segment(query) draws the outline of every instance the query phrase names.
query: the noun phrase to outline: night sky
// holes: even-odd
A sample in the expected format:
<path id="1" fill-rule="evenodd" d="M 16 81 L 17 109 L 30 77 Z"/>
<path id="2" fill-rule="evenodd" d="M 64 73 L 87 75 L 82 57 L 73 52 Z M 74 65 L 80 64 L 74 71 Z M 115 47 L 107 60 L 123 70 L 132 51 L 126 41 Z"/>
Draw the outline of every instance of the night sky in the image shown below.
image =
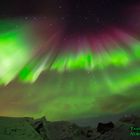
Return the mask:
<path id="1" fill-rule="evenodd" d="M 0 9 L 0 17 L 9 18 L 13 18 L 13 17 L 17 18 L 21 17 L 26 19 L 31 18 L 35 19 L 38 17 L 50 18 L 53 17 L 64 24 L 65 24 L 66 28 L 66 34 L 69 33 L 81 33 L 81 31 L 85 31 L 93 29 L 95 31 L 100 31 L 106 27 L 107 26 L 109 26 L 113 24 L 120 24 L 123 20 L 125 17 L 122 16 L 123 11 L 128 7 L 139 4 L 139 0 L 87 0 L 54 0 L 50 0 L 32 1 L 34 0 L 26 1 L 27 0 L 15 1 L 15 0 L 11 2 L 7 1 L 1 2 Z"/>
<path id="2" fill-rule="evenodd" d="M 44 0 L 40 1 L 30 0 L 18 0 L 16 1 L 4 1 L 0 3 L 0 84 L 0 115 L 5 116 L 23 116 L 38 117 L 45 116 L 50 120 L 77 120 L 81 118 L 98 117 L 123 114 L 132 112 L 139 109 L 140 105 L 140 55 L 140 4 L 139 0 Z"/>

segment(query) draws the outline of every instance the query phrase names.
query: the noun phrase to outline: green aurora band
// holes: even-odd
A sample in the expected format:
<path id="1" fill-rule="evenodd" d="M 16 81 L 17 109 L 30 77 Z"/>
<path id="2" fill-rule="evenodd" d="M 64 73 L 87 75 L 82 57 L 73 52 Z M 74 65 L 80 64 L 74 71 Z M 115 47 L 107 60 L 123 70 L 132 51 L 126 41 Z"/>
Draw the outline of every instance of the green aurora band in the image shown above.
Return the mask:
<path id="1" fill-rule="evenodd" d="M 29 60 L 30 56 L 30 49 L 28 43 L 25 43 L 25 41 L 23 38 L 23 29 L 13 29 L 13 26 L 15 25 L 8 24 L 7 26 L 7 22 L 0 22 L 0 25 L 1 23 L 2 27 L 0 27 L 1 34 L 0 35 L 0 67 L 1 65 L 0 74 L 0 84 L 7 84 L 16 77 L 19 72 L 25 65 Z M 5 31 L 4 29 L 9 27 L 9 31 Z"/>
<path id="2" fill-rule="evenodd" d="M 130 110 L 133 108 L 139 108 L 140 104 L 139 105 L 140 96 L 139 92 L 140 88 L 140 42 L 134 38 L 125 49 L 122 44 L 118 43 L 116 47 L 100 51 L 102 52 L 94 52 L 89 48 L 75 53 L 68 51 L 61 53 L 54 59 L 50 58 L 53 57 L 49 53 L 41 58 L 32 58 L 33 54 L 32 50 L 33 46 L 28 42 L 25 41 L 23 28 L 1 32 L 0 37 L 0 65 L 1 67 L 0 72 L 1 96 L 1 101 L 0 106 L 2 106 L 6 103 L 5 111 L 1 111 L 0 115 L 19 116 L 31 116 L 38 117 L 46 115 L 49 120 L 74 119 L 79 117 L 86 117 L 105 114 L 118 113 Z M 11 101 L 15 98 L 19 98 L 17 102 L 12 105 L 9 101 L 9 97 Z M 2 85 L 7 85 L 7 88 L 3 87 Z M 20 79 L 22 83 L 18 83 Z M 7 84 L 13 81 L 8 86 Z M 23 83 L 32 83 L 30 84 L 25 84 Z"/>

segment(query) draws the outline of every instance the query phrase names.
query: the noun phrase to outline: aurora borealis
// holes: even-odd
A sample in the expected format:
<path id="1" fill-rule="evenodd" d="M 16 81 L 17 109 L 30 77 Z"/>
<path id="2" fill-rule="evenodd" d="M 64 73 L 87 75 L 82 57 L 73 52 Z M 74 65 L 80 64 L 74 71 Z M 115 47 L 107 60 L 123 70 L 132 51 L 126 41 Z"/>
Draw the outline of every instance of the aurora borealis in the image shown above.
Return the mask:
<path id="1" fill-rule="evenodd" d="M 11 81 L 16 77 L 18 77 L 23 81 L 31 82 L 35 82 L 39 76 L 43 71 L 53 71 L 62 72 L 69 71 L 69 72 L 77 70 L 83 70 L 91 72 L 98 70 L 105 70 L 111 67 L 120 67 L 124 68 L 139 62 L 140 56 L 140 49 L 139 47 L 140 43 L 138 40 L 123 32 L 115 29 L 116 37 L 120 35 L 122 38 L 118 42 L 114 39 L 108 35 L 104 35 L 104 39 L 103 41 L 103 37 L 98 38 L 98 40 L 93 38 L 86 40 L 86 43 L 82 40 L 79 46 L 77 44 L 77 48 L 81 46 L 81 50 L 69 50 L 62 51 L 55 57 L 53 53 L 51 54 L 50 50 L 48 49 L 45 56 L 42 56 L 32 61 L 32 57 L 34 57 L 33 51 L 31 52 L 32 48 L 31 43 L 25 43 L 23 36 L 20 37 L 21 31 L 12 31 L 5 33 L 1 35 L 1 65 L 3 68 L 1 71 L 1 84 L 5 84 Z M 131 40 L 126 43 L 123 37 Z M 109 41 L 106 45 L 105 43 L 109 40 Z M 17 61 L 18 58 L 21 61 Z M 105 42 L 104 40 L 108 40 Z"/>
<path id="2" fill-rule="evenodd" d="M 30 19 L 17 18 L 1 19 L 0 22 L 0 100 L 0 116 L 25 116 L 38 117 L 45 116 L 50 120 L 61 120 L 82 118 L 99 116 L 113 114 L 118 114 L 123 112 L 127 112 L 139 109 L 140 105 L 140 54 L 140 38 L 139 25 L 140 21 L 136 15 L 140 8 L 137 5 L 137 10 L 133 7 L 129 9 L 131 17 L 129 15 L 125 16 L 125 21 L 113 24 L 111 19 L 108 26 L 106 21 L 103 29 L 94 24 L 94 28 L 99 28 L 98 32 L 92 28 L 90 32 L 89 27 L 85 33 L 86 26 L 91 27 L 88 22 L 84 28 L 82 24 L 81 25 L 84 31 L 79 32 L 78 25 L 76 31 L 72 33 L 69 33 L 65 22 L 61 21 L 61 22 L 54 18 L 35 17 Z M 131 21 L 132 17 L 137 21 L 137 26 Z M 84 17 L 85 21 L 88 19 Z"/>

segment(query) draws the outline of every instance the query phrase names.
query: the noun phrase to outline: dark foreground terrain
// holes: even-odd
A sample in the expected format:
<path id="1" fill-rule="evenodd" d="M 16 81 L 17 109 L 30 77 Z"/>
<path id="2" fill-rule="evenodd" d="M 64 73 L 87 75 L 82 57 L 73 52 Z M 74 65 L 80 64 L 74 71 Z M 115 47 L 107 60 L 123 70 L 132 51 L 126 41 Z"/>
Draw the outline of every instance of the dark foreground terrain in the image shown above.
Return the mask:
<path id="1" fill-rule="evenodd" d="M 60 121 L 52 122 L 48 121 L 44 118 L 38 119 L 36 120 L 32 118 L 18 118 L 4 117 L 0 117 L 0 140 L 140 140 L 140 117 L 132 115 L 128 116 L 126 116 L 122 118 L 118 121 L 114 123 L 113 122 L 103 123 L 99 122 L 96 128 L 88 127 L 81 127 L 73 123 L 65 121 Z"/>

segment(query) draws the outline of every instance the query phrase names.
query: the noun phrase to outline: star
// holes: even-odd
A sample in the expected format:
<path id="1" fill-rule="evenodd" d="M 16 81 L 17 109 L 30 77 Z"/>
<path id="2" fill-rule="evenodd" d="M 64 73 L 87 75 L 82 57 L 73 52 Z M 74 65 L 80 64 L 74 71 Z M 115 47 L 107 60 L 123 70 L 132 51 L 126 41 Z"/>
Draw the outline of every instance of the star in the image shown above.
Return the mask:
<path id="1" fill-rule="evenodd" d="M 33 20 L 37 20 L 37 17 L 33 17 Z"/>
<path id="2" fill-rule="evenodd" d="M 51 23 L 48 25 L 51 27 L 54 25 Z"/>
<path id="3" fill-rule="evenodd" d="M 25 20 L 28 20 L 28 17 L 25 17 Z"/>
<path id="4" fill-rule="evenodd" d="M 61 20 L 65 20 L 65 19 L 64 15 L 62 18 L 61 16 Z"/>
<path id="5" fill-rule="evenodd" d="M 87 18 L 89 17 L 84 17 L 85 20 L 89 19 Z"/>
<path id="6" fill-rule="evenodd" d="M 60 4 L 58 8 L 61 9 L 62 7 Z"/>

